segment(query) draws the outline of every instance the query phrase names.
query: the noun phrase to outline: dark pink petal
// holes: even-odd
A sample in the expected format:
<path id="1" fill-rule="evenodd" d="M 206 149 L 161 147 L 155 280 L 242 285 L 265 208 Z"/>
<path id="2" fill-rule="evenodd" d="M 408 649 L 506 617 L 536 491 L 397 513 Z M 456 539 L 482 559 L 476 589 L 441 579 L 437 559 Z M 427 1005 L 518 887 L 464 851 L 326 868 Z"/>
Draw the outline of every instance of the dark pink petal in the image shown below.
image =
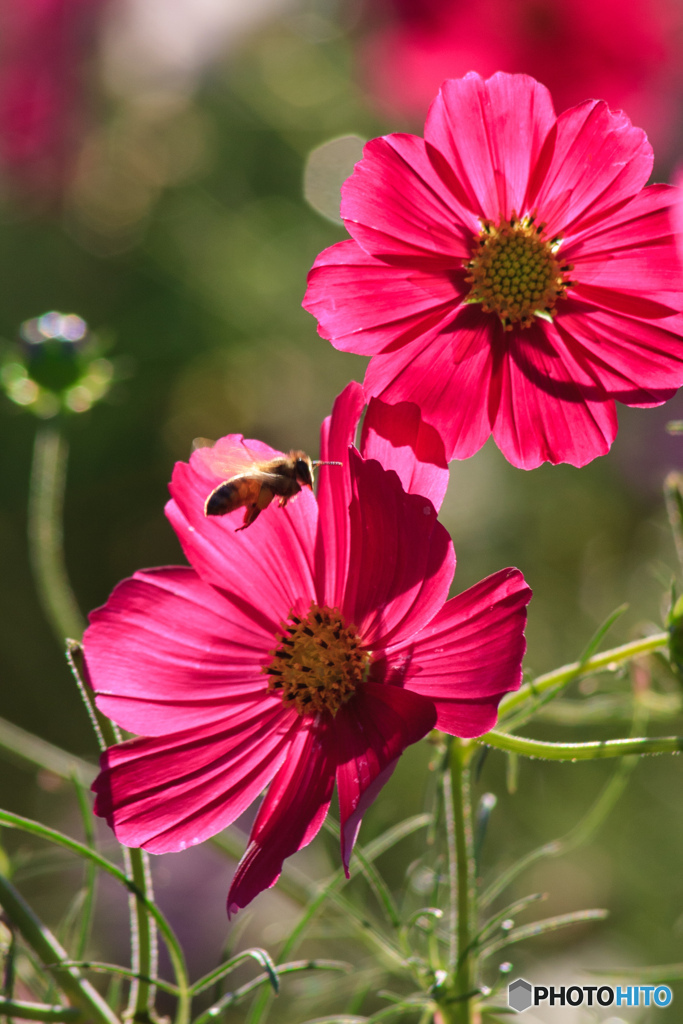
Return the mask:
<path id="1" fill-rule="evenodd" d="M 657 245 L 670 238 L 674 232 L 672 221 L 672 212 L 681 195 L 681 189 L 665 184 L 648 185 L 632 198 L 617 205 L 614 209 L 599 216 L 594 222 L 577 226 L 564 238 L 560 251 L 562 255 L 574 262 L 584 256 L 602 254 L 608 257 L 622 249 L 628 250 L 632 246 Z"/>
<path id="2" fill-rule="evenodd" d="M 422 419 L 419 406 L 414 403 L 400 403 L 396 405 L 389 405 L 372 397 L 363 423 L 361 453 L 365 459 L 375 459 L 386 469 L 392 469 L 397 473 L 406 492 L 417 494 L 429 499 L 438 512 L 447 488 L 449 476 L 443 441 L 439 433 Z"/>
<path id="3" fill-rule="evenodd" d="M 352 381 L 336 399 L 331 416 L 326 418 L 321 427 L 321 460 L 342 461 L 343 467 L 320 468 L 318 482 L 319 531 L 316 543 L 316 577 L 319 603 L 332 607 L 341 607 L 346 579 L 348 560 L 349 505 L 352 497 L 348 448 L 353 444 L 365 401 L 362 385 Z"/>
<path id="4" fill-rule="evenodd" d="M 417 337 L 421 338 L 441 325 L 452 313 L 469 289 L 464 280 L 464 273 L 431 268 L 423 260 L 417 267 L 414 262 L 408 267 L 376 259 L 365 252 L 355 241 L 338 242 L 318 256 L 308 276 L 308 286 L 303 305 L 319 322 L 319 333 L 338 349 L 368 355 L 383 351 L 390 345 L 404 344 Z"/>
<path id="5" fill-rule="evenodd" d="M 385 470 L 374 459 L 365 463 L 352 448 L 350 455 L 353 497 L 350 509 L 350 557 L 348 578 L 342 611 L 347 621 L 357 625 L 365 648 L 376 649 L 414 634 L 428 622 L 445 601 L 455 567 L 455 556 L 449 535 L 437 520 L 436 511 L 430 501 L 420 496 L 405 493 L 396 474 Z"/>
<path id="6" fill-rule="evenodd" d="M 433 701 L 437 711 L 437 728 L 454 735 L 468 737 L 481 735 L 495 724 L 498 702 L 504 693 L 519 688 L 522 676 L 521 664 L 525 649 L 526 607 L 531 597 L 531 591 L 518 569 L 504 569 L 448 601 L 427 627 L 407 645 L 394 648 L 386 653 L 386 674 L 407 688 Z"/>
<path id="7" fill-rule="evenodd" d="M 430 109 L 425 126 L 425 138 L 443 158 L 435 163 L 449 189 L 454 189 L 453 178 L 465 191 L 470 208 L 479 216 L 497 221 L 502 217 L 526 213 L 525 200 L 529 179 L 545 140 L 555 121 L 552 100 L 547 89 L 528 76 L 498 73 L 486 81 L 472 71 L 463 78 L 446 80 Z"/>
<path id="8" fill-rule="evenodd" d="M 443 438 L 446 458 L 466 459 L 479 450 L 490 435 L 497 408 L 497 393 L 494 375 L 494 350 L 505 344 L 500 323 L 495 316 L 484 314 L 474 306 L 466 306 L 457 313 L 455 319 L 438 334 L 418 340 L 402 349 L 373 357 L 367 371 L 364 386 L 367 394 L 378 397 L 391 404 L 414 402 L 421 408 L 422 419 L 437 430 Z"/>
<path id="9" fill-rule="evenodd" d="M 609 396 L 629 405 L 657 405 L 668 399 L 673 391 L 683 384 L 683 317 L 679 315 L 649 323 L 616 311 L 589 307 L 584 303 L 568 301 L 556 321 L 557 330 L 569 350 L 582 354 L 590 363 L 592 374 L 601 384 Z"/>
<path id="10" fill-rule="evenodd" d="M 166 513 L 190 562 L 205 582 L 222 589 L 237 606 L 245 608 L 267 630 L 274 631 L 293 608 L 305 610 L 316 597 L 313 560 L 318 513 L 316 500 L 307 487 L 283 509 L 274 501 L 248 529 L 236 532 L 235 526 L 241 525 L 241 511 L 225 516 L 205 517 L 203 510 L 207 495 L 205 478 L 190 465 L 176 463 L 170 488 L 174 500 L 167 504 Z"/>
<path id="11" fill-rule="evenodd" d="M 450 192 L 434 169 L 424 139 L 411 135 L 393 134 L 367 142 L 362 159 L 342 187 L 341 216 L 350 234 L 366 252 L 374 256 L 411 256 L 436 258 L 439 265 L 457 266 L 471 255 L 473 235 L 481 229 L 476 216 L 463 205 L 464 195 L 457 185 L 455 192 Z"/>
<path id="12" fill-rule="evenodd" d="M 275 884 L 281 872 L 283 860 L 309 843 L 320 829 L 328 810 L 334 784 L 335 765 L 324 742 L 325 727 L 312 718 L 299 718 L 299 728 L 285 762 L 274 779 L 260 809 L 251 833 L 249 845 L 236 870 L 228 896 L 228 915 L 247 905 L 259 893 Z"/>
<path id="13" fill-rule="evenodd" d="M 177 851 L 200 842 L 225 828 L 245 810 L 271 780 L 295 743 L 301 720 L 295 713 L 284 711 L 280 702 L 276 705 L 254 701 L 236 711 L 229 707 L 217 713 L 213 723 L 160 737 L 130 740 L 111 748 L 102 755 L 102 770 L 92 787 L 97 794 L 95 812 L 105 817 L 123 844 L 136 847 L 141 846 L 153 853 Z"/>
<path id="14" fill-rule="evenodd" d="M 650 176 L 653 160 L 652 150 L 644 131 L 634 127 L 622 111 L 613 111 L 602 101 L 590 100 L 565 112 L 557 118 L 556 132 L 551 135 L 541 156 L 528 201 L 529 210 L 536 209 L 541 220 L 546 223 L 548 235 L 577 233 L 640 191 Z"/>
<path id="15" fill-rule="evenodd" d="M 274 644 L 273 632 L 268 632 L 248 607 L 238 608 L 188 568 L 177 567 L 142 571 L 117 586 L 105 606 L 90 613 L 91 624 L 84 634 L 84 652 L 99 709 L 125 729 L 151 737 L 182 729 L 210 724 L 219 716 L 235 711 L 242 705 L 260 699 L 265 709 L 278 699 L 266 694 L 266 679 L 261 670 Z"/>
<path id="16" fill-rule="evenodd" d="M 567 462 L 575 466 L 582 466 L 608 451 L 618 430 L 614 404 L 588 366 L 580 364 L 564 345 L 553 325 L 537 323 L 530 328 L 511 332 L 501 370 L 501 398 L 493 432 L 494 440 L 510 463 L 521 468 L 532 469 L 547 461 L 553 463 Z"/>
<path id="17" fill-rule="evenodd" d="M 406 747 L 416 742 L 434 728 L 436 715 L 433 701 L 395 686 L 367 682 L 360 687 L 349 702 L 342 706 L 325 738 L 326 746 L 338 765 L 336 773 L 340 808 L 342 860 L 348 877 L 348 864 L 364 812 L 373 801 L 391 774 L 398 758 Z"/>

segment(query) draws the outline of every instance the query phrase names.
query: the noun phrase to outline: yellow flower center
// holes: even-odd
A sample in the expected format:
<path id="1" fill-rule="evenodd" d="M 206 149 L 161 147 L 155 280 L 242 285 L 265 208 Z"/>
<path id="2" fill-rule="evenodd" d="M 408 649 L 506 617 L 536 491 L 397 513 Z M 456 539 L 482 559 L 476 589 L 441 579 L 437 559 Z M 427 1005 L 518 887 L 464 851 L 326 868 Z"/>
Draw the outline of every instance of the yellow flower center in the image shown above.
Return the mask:
<path id="1" fill-rule="evenodd" d="M 465 279 L 473 286 L 465 302 L 482 304 L 483 311 L 496 313 L 506 331 L 518 325 L 523 328 L 531 326 L 535 316 L 550 320 L 554 315 L 557 300 L 565 297 L 570 282 L 565 275 L 574 268 L 571 264 L 564 264 L 556 255 L 562 240 L 558 238 L 544 239 L 544 224 L 536 224 L 534 215 L 518 219 L 514 213 L 510 220 L 502 220 L 498 226 L 489 221 L 484 221 L 472 259 L 465 265 L 470 275 Z"/>
<path id="2" fill-rule="evenodd" d="M 364 679 L 371 660 L 370 652 L 362 649 L 356 626 L 346 625 L 339 611 L 312 604 L 304 619 L 292 614 L 276 636 L 277 646 L 271 653 L 271 662 L 262 669 L 269 676 L 268 691 L 280 694 L 284 707 L 294 709 L 301 715 L 312 715 L 326 710 L 335 715 L 339 708 L 351 698 L 358 684 Z"/>

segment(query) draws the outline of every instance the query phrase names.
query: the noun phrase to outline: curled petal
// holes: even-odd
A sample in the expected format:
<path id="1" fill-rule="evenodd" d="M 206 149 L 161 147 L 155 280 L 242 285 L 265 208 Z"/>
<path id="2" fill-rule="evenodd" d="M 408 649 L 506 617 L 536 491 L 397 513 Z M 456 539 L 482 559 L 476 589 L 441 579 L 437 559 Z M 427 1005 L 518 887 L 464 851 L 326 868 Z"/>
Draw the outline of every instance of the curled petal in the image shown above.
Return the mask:
<path id="1" fill-rule="evenodd" d="M 408 645 L 392 650 L 386 659 L 389 678 L 433 701 L 437 715 L 437 728 L 454 735 L 468 737 L 481 735 L 495 725 L 498 704 L 504 693 L 519 688 L 522 676 L 521 664 L 525 649 L 526 607 L 531 597 L 531 591 L 518 569 L 508 568 L 494 574 L 447 602 L 426 628 Z"/>
<path id="2" fill-rule="evenodd" d="M 313 719 L 301 722 L 285 762 L 276 775 L 263 802 L 252 830 L 248 847 L 236 870 L 228 895 L 228 912 L 229 916 L 248 904 L 258 893 L 274 885 L 280 875 L 284 859 L 308 844 L 318 832 L 326 816 L 334 784 L 334 764 L 323 741 L 325 728 Z"/>
<path id="3" fill-rule="evenodd" d="M 435 508 L 426 498 L 405 493 L 396 474 L 385 470 L 374 459 L 366 462 L 351 449 L 350 458 L 354 495 L 350 510 L 350 564 L 343 609 L 346 620 L 357 625 L 365 647 L 375 650 L 414 634 L 430 620 L 446 599 L 455 566 L 455 555 L 449 535 L 437 520 Z"/>
<path id="4" fill-rule="evenodd" d="M 363 424 L 361 452 L 365 459 L 376 459 L 384 468 L 396 471 L 406 492 L 417 494 L 429 499 L 438 511 L 441 506 L 447 487 L 449 475 L 443 440 L 435 428 L 424 422 L 418 405 L 406 402 L 390 405 L 372 397 Z"/>
<path id="5" fill-rule="evenodd" d="M 363 815 L 390 776 L 400 755 L 406 747 L 416 742 L 434 728 L 436 717 L 434 705 L 429 699 L 398 687 L 367 682 L 357 692 L 352 699 L 339 710 L 333 727 L 326 735 L 326 743 L 338 765 L 336 773 L 340 806 L 342 859 L 348 878 L 348 865 Z"/>

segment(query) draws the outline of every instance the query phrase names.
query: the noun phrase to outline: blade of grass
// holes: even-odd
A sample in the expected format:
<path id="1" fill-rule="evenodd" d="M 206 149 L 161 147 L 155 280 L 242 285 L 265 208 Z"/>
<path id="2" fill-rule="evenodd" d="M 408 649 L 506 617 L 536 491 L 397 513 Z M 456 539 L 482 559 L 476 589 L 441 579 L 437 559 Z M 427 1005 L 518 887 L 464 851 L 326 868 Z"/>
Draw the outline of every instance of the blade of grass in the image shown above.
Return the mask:
<path id="1" fill-rule="evenodd" d="M 8 917 L 68 998 L 84 1012 L 86 1021 L 101 1024 L 119 1024 L 118 1018 L 99 994 L 81 974 L 77 968 L 64 965 L 69 958 L 67 952 L 37 916 L 8 879 L 0 875 L 0 903 Z"/>
<path id="2" fill-rule="evenodd" d="M 0 999 L 0 1016 L 8 1018 L 14 1017 L 33 1021 L 46 1022 L 77 1021 L 85 1020 L 83 1013 L 79 1008 L 28 1002 L 16 1000 L 8 1000 Z"/>
<path id="3" fill-rule="evenodd" d="M 267 973 L 264 973 L 234 991 L 225 995 L 194 1020 L 192 1024 L 211 1024 L 221 1013 L 270 980 Z M 352 968 L 350 964 L 340 961 L 315 959 L 292 962 L 288 964 L 279 965 L 276 969 L 278 977 L 286 974 L 308 970 L 334 970 L 349 972 Z"/>
<path id="4" fill-rule="evenodd" d="M 0 826 L 19 829 L 61 846 L 77 855 L 91 860 L 100 868 L 114 877 L 133 893 L 155 919 L 166 944 L 174 971 L 177 986 L 180 991 L 177 1024 L 186 1024 L 189 1007 L 188 998 L 189 986 L 183 951 L 170 925 L 157 905 L 149 902 L 126 873 L 97 852 L 56 830 L 42 824 L 4 810 L 0 810 Z"/>

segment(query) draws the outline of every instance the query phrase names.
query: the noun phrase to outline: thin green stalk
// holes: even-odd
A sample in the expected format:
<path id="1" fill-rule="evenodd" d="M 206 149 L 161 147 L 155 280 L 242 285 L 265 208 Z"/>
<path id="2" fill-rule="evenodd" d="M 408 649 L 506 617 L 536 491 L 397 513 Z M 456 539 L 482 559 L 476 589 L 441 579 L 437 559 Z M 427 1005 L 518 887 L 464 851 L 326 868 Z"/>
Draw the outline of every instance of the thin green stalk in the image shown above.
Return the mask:
<path id="1" fill-rule="evenodd" d="M 98 771 L 96 767 L 78 756 L 71 754 L 0 717 L 0 749 L 24 765 L 29 765 L 47 770 L 66 780 L 71 780 L 76 775 L 84 785 L 90 785 L 94 780 Z"/>
<path id="2" fill-rule="evenodd" d="M 29 549 L 32 567 L 39 596 L 48 620 L 61 645 L 66 638 L 80 639 L 85 624 L 69 582 L 64 559 L 62 517 L 68 453 L 68 444 L 56 426 L 40 426 L 36 433 L 31 474 L 28 520 Z"/>
<path id="3" fill-rule="evenodd" d="M 454 977 L 445 994 L 445 998 L 440 1008 L 445 1020 L 457 1024 L 471 1024 L 472 1018 L 473 971 L 472 954 L 472 934 L 476 923 L 473 836 L 468 764 L 472 746 L 454 736 L 450 745 L 450 786 L 452 801 L 456 859 L 457 911 L 457 957 Z"/>
<path id="4" fill-rule="evenodd" d="M 457 933 L 458 913 L 457 855 L 453 806 L 452 779 L 447 759 L 442 782 L 445 835 L 448 859 L 449 917 L 448 925 L 449 945 L 448 970 L 449 975 L 455 972 L 458 955 L 458 937 Z"/>
<path id="5" fill-rule="evenodd" d="M 42 963 L 53 976 L 61 989 L 72 1002 L 85 1013 L 85 1019 L 93 1024 L 119 1024 L 119 1020 L 101 996 L 82 975 L 78 968 L 65 966 L 69 956 L 58 941 L 39 919 L 8 879 L 0 875 L 0 903 L 12 924 L 19 930 L 27 944 L 32 948 Z"/>
<path id="6" fill-rule="evenodd" d="M 477 739 L 479 743 L 532 758 L 566 761 L 591 760 L 634 755 L 649 755 L 665 753 L 677 753 L 683 750 L 683 736 L 631 738 L 580 743 L 558 743 L 539 741 L 513 735 L 496 730 L 492 730 Z"/>
<path id="7" fill-rule="evenodd" d="M 0 999 L 0 1017 L 27 1019 L 31 1021 L 49 1022 L 78 1021 L 83 1019 L 83 1013 L 79 1008 L 26 1002 L 25 1001 Z"/>
<path id="8" fill-rule="evenodd" d="M 97 881 L 97 867 L 92 861 L 88 861 L 86 865 L 84 884 L 84 898 L 80 910 L 80 917 L 78 938 L 75 948 L 75 959 L 81 960 L 85 955 L 90 936 L 95 905 L 95 897 Z M 73 779 L 83 823 L 86 842 L 90 848 L 95 849 L 96 843 L 91 810 L 85 790 L 78 776 L 74 774 Z"/>
<path id="9" fill-rule="evenodd" d="M 189 1019 L 189 984 L 183 952 L 174 933 L 165 917 L 156 904 L 148 902 L 144 896 L 137 888 L 129 875 L 98 853 L 87 846 L 47 826 L 7 811 L 0 810 L 0 826 L 16 828 L 52 842 L 69 850 L 77 855 L 91 860 L 103 870 L 113 876 L 137 897 L 138 902 L 142 902 L 157 924 L 166 944 L 180 994 L 176 1019 L 176 1024 L 186 1024 Z"/>
<path id="10" fill-rule="evenodd" d="M 518 691 L 506 695 L 500 703 L 499 716 L 501 722 L 518 708 L 554 687 L 560 687 L 567 682 L 610 668 L 640 655 L 651 653 L 667 646 L 669 641 L 669 632 L 664 632 L 631 642 L 595 655 L 583 661 L 574 662 L 542 675 L 523 685 Z"/>
<path id="11" fill-rule="evenodd" d="M 132 952 L 132 970 L 137 976 L 131 986 L 127 1016 L 131 1016 L 133 1020 L 142 1024 L 150 1020 L 154 1007 L 155 988 L 148 980 L 157 974 L 157 944 L 156 927 L 146 907 L 154 901 L 148 855 L 142 849 L 126 849 L 126 864 L 135 887 L 144 897 L 144 903 L 131 894 L 131 915 L 133 947 Z"/>
<path id="12" fill-rule="evenodd" d="M 149 907 L 154 905 L 153 887 L 148 855 L 143 849 L 122 847 L 123 856 L 127 875 L 134 887 L 129 898 L 129 909 L 131 944 L 131 970 L 134 977 L 130 989 L 126 1017 L 143 1024 L 153 1017 L 155 990 L 146 979 L 156 976 L 158 963 L 157 933 L 154 918 L 150 915 Z M 111 746 L 121 741 L 121 732 L 114 723 L 93 709 L 102 743 Z M 190 1008 L 189 997 L 180 985 L 182 994 L 178 1002 L 178 1015 L 176 1024 L 186 1024 Z M 80 671 L 72 656 L 72 671 L 85 689 L 81 676 L 85 666 Z M 70 654 L 75 654 L 74 649 L 70 646 Z"/>

